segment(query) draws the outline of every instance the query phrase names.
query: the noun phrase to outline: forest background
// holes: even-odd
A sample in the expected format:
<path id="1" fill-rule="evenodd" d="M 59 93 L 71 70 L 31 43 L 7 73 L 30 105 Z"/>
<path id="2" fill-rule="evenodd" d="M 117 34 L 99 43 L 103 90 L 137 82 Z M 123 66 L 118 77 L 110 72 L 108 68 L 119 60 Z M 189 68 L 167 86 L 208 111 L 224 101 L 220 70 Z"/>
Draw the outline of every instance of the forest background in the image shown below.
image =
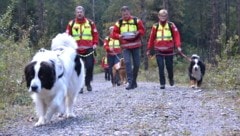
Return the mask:
<path id="1" fill-rule="evenodd" d="M 239 39 L 240 31 L 240 0 L 200 0 L 196 1 L 190 0 L 67 0 L 7 0 L 0 0 L 0 79 L 0 109 L 2 113 L 10 105 L 30 105 L 31 101 L 28 95 L 24 79 L 23 70 L 26 65 L 37 50 L 43 47 L 49 49 L 52 38 L 57 34 L 65 31 L 68 21 L 74 18 L 74 10 L 77 5 L 82 5 L 86 11 L 86 17 L 91 19 L 96 23 L 100 36 L 99 46 L 97 50 L 95 73 L 100 71 L 99 64 L 102 57 L 105 53 L 102 47 L 102 41 L 108 33 L 108 28 L 112 25 L 121 17 L 120 8 L 124 5 L 130 6 L 132 10 L 132 15 L 136 16 L 142 19 L 146 29 L 146 33 L 142 40 L 144 45 L 141 50 L 142 54 L 142 60 L 140 74 L 140 80 L 154 81 L 158 82 L 157 68 L 155 60 L 146 58 L 146 45 L 152 25 L 158 21 L 157 14 L 161 8 L 166 8 L 169 12 L 169 20 L 175 23 L 181 34 L 183 52 L 189 56 L 194 53 L 200 55 L 202 60 L 207 64 L 207 73 L 204 78 L 204 83 L 203 88 L 208 89 L 235 90 L 239 92 L 240 86 L 240 43 Z M 175 77 L 177 83 L 188 84 L 187 70 L 188 62 L 177 55 L 174 62 L 175 66 Z"/>

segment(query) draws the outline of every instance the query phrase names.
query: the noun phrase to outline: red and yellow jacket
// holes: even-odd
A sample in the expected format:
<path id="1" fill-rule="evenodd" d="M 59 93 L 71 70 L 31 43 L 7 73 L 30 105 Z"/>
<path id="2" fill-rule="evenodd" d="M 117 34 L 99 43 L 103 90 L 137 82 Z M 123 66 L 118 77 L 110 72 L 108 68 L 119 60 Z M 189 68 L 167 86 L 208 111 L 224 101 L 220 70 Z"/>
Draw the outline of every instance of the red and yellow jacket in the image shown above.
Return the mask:
<path id="1" fill-rule="evenodd" d="M 154 48 L 155 51 L 157 51 L 165 53 L 172 53 L 174 50 L 174 46 L 177 48 L 181 46 L 181 44 L 180 35 L 178 30 L 174 23 L 170 22 L 169 22 L 162 24 L 160 22 L 158 23 L 153 25 L 151 31 L 150 36 L 148 42 L 147 50 Z"/>
<path id="2" fill-rule="evenodd" d="M 107 36 L 104 40 L 104 45 L 103 46 L 106 51 L 108 55 L 115 55 L 120 54 L 122 50 L 121 51 L 120 42 L 118 39 L 109 38 L 111 37 Z M 113 48 L 113 51 L 110 51 L 110 48 Z"/>
<path id="3" fill-rule="evenodd" d="M 130 49 L 135 48 L 142 46 L 140 37 L 144 35 L 145 31 L 143 23 L 140 19 L 137 19 L 136 24 L 134 24 L 134 19 L 135 18 L 131 17 L 127 20 L 122 20 L 122 23 L 120 27 L 120 21 L 117 21 L 114 26 L 113 31 L 114 32 L 110 35 L 115 39 L 120 39 L 121 46 L 122 48 L 126 48 Z M 119 36 L 126 32 L 131 32 L 138 33 L 138 34 L 135 40 L 131 41 L 125 40 Z"/>
<path id="4" fill-rule="evenodd" d="M 107 62 L 107 57 L 105 55 L 102 59 L 101 63 L 101 67 L 104 69 L 109 68 L 108 61 Z"/>
<path id="5" fill-rule="evenodd" d="M 82 20 L 75 19 L 70 21 L 69 22 L 66 29 L 66 33 L 73 36 L 73 37 L 76 41 L 78 45 L 78 53 L 82 54 L 86 53 L 86 50 L 93 47 L 94 44 L 98 44 L 99 37 L 98 32 L 96 28 L 96 26 L 93 21 L 90 20 L 86 18 L 85 18 Z"/>

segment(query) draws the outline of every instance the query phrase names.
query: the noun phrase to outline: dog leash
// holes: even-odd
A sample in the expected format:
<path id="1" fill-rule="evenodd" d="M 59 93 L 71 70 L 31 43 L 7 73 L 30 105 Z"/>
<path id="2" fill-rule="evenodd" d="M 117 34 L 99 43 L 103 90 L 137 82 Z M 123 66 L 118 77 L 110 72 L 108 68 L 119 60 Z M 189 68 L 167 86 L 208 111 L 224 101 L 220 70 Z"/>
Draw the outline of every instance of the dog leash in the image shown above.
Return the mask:
<path id="1" fill-rule="evenodd" d="M 184 58 L 188 61 L 191 62 L 191 59 L 185 55 L 182 51 L 177 51 L 179 52 L 174 52 L 169 54 L 159 53 L 159 52 L 156 54 L 155 55 L 169 56 L 173 56 L 178 54 Z M 149 57 L 151 58 L 154 56 Z"/>
<path id="2" fill-rule="evenodd" d="M 191 59 L 185 55 L 182 51 L 178 52 L 178 53 L 188 61 L 191 62 Z"/>

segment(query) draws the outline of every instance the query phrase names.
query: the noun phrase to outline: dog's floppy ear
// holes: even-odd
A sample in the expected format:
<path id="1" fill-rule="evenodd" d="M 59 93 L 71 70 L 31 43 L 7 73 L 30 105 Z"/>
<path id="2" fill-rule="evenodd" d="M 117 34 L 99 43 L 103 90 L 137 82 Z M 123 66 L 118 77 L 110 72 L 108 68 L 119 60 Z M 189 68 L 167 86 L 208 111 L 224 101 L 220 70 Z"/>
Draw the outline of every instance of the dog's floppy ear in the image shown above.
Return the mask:
<path id="1" fill-rule="evenodd" d="M 30 63 L 25 67 L 24 71 L 25 77 L 25 79 L 27 84 L 27 88 L 29 88 L 31 83 L 31 81 L 34 77 L 35 73 L 34 69 L 34 65 L 38 62 L 35 61 Z"/>
<path id="2" fill-rule="evenodd" d="M 120 65 L 123 66 L 124 64 L 124 58 L 121 58 L 120 61 Z"/>

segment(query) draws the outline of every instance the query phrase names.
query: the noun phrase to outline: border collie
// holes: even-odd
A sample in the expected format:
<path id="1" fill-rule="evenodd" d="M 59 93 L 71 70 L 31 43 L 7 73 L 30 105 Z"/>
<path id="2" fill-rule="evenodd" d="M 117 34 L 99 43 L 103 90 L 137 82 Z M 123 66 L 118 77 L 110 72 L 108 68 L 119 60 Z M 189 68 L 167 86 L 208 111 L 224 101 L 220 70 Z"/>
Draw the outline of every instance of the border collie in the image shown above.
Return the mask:
<path id="1" fill-rule="evenodd" d="M 26 65 L 24 72 L 25 72 L 25 77 L 28 89 L 35 104 L 36 112 L 38 116 L 38 120 L 35 126 L 39 126 L 49 122 L 51 118 L 55 113 L 66 114 L 67 117 L 74 117 L 73 108 L 78 93 L 84 85 L 85 81 L 85 70 L 83 61 L 79 57 L 76 52 L 77 45 L 74 39 L 70 36 L 66 34 L 58 34 L 52 41 L 51 50 L 41 49 L 35 54 L 30 63 Z"/>
<path id="2" fill-rule="evenodd" d="M 205 64 L 201 61 L 199 56 L 197 54 L 193 54 L 191 57 L 191 60 L 188 70 L 190 81 L 190 87 L 193 88 L 197 88 L 201 86 L 204 74 L 205 74 Z"/>

